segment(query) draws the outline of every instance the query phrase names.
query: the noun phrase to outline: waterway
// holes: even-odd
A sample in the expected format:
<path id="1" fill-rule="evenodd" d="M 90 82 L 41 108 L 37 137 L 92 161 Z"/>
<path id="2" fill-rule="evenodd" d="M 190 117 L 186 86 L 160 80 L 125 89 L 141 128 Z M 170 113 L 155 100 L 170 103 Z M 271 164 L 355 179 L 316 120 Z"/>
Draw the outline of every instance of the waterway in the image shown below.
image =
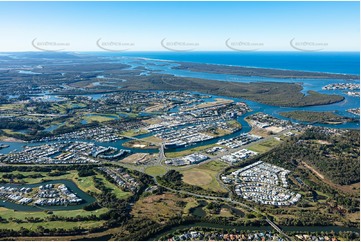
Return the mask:
<path id="1" fill-rule="evenodd" d="M 270 226 L 242 226 L 226 225 L 218 224 L 203 222 L 195 222 L 197 223 L 192 223 L 184 225 L 180 225 L 173 227 L 170 229 L 162 232 L 148 239 L 150 241 L 158 240 L 162 237 L 175 232 L 178 230 L 189 229 L 194 227 L 211 228 L 230 230 L 243 231 L 273 231 L 274 229 Z M 284 226 L 280 228 L 286 232 L 332 232 L 330 231 L 336 232 L 347 231 L 360 232 L 359 228 L 352 228 L 337 226 Z"/>
<path id="2" fill-rule="evenodd" d="M 272 106 L 241 99 L 238 99 L 244 101 L 254 109 L 276 116 L 277 118 L 288 119 L 279 115 L 279 112 L 300 110 L 309 111 L 332 111 L 340 115 L 348 117 L 352 117 L 359 120 L 359 116 L 347 112 L 347 109 L 360 107 L 360 97 L 349 96 L 341 90 L 322 90 L 323 87 L 329 84 L 338 83 L 359 83 L 359 80 L 331 79 L 311 79 L 289 78 L 273 78 L 253 76 L 248 77 L 244 76 L 221 74 L 217 74 L 202 72 L 195 72 L 183 70 L 171 69 L 179 64 L 176 63 L 157 59 L 138 58 L 130 56 L 121 58 L 120 62 L 128 64 L 131 63 L 133 68 L 144 66 L 148 69 L 160 73 L 173 75 L 183 77 L 188 77 L 222 81 L 239 82 L 245 83 L 256 82 L 273 82 L 296 83 L 300 84 L 303 88 L 301 92 L 307 95 L 310 90 L 325 94 L 335 94 L 343 96 L 345 100 L 341 102 L 328 105 L 324 105 L 304 107 L 296 107 L 290 108 L 286 107 Z M 324 124 L 321 126 L 325 126 L 339 128 L 354 128 L 359 129 L 359 122 L 331 125 Z M 350 73 L 359 74 L 358 64 L 351 68 L 345 65 L 343 68 L 344 72 L 340 71 L 339 73 Z M 305 56 L 297 56 L 290 55 L 290 58 L 305 58 Z M 305 70 L 304 68 L 286 68 L 288 69 Z M 326 55 L 318 58 L 323 58 L 330 57 L 333 55 Z M 239 56 L 237 60 L 242 60 L 243 56 Z M 314 59 L 310 59 L 307 63 L 312 62 Z M 172 61 L 177 59 L 172 57 Z M 324 71 L 328 73 L 333 71 Z M 136 61 L 130 62 L 135 59 Z"/>
<path id="3" fill-rule="evenodd" d="M 52 180 L 34 184 L 25 184 L 21 185 L 15 184 L 0 184 L 0 186 L 10 186 L 14 187 L 18 186 L 30 188 L 38 187 L 42 185 L 51 184 L 63 184 L 68 187 L 68 189 L 75 193 L 78 197 L 83 199 L 83 202 L 80 204 L 69 206 L 41 206 L 23 205 L 10 202 L 11 201 L 0 200 L 0 207 L 4 207 L 18 211 L 33 211 L 56 210 L 74 210 L 81 209 L 85 206 L 93 203 L 96 199 L 83 191 L 77 187 L 77 186 L 73 181 L 69 180 Z"/>
<path id="4" fill-rule="evenodd" d="M 246 102 L 252 111 L 237 117 L 237 121 L 242 125 L 242 129 L 231 134 L 219 137 L 201 142 L 185 147 L 176 148 L 171 150 L 166 150 L 166 152 L 176 152 L 186 150 L 192 148 L 216 143 L 217 142 L 222 139 L 227 139 L 239 136 L 241 134 L 250 132 L 252 128 L 245 120 L 246 117 L 258 112 L 264 112 L 277 118 L 294 122 L 305 124 L 311 124 L 307 122 L 302 122 L 284 117 L 279 114 L 280 111 L 289 111 L 300 110 L 300 108 L 278 107 L 272 106 L 251 101 L 240 98 L 231 98 L 229 97 L 212 95 L 211 97 L 205 99 L 205 101 L 214 101 L 218 98 L 230 99 L 239 102 Z M 349 97 L 352 98 L 348 100 L 346 99 L 341 102 L 329 105 L 315 106 L 305 107 L 301 110 L 314 111 L 334 111 L 337 113 L 341 113 L 346 116 L 352 117 L 356 116 L 343 111 L 345 110 L 344 106 L 355 105 L 359 102 L 357 97 Z M 93 142 L 98 145 L 105 146 L 111 146 L 120 149 L 127 149 L 134 153 L 159 153 L 158 149 L 151 149 L 129 148 L 122 145 L 131 140 L 126 138 L 113 142 L 97 142 L 86 140 L 73 140 L 76 141 L 82 141 Z M 0 153 L 7 154 L 11 152 L 23 150 L 23 145 L 34 146 L 43 144 L 46 142 L 25 143 L 27 142 L 4 142 L 0 142 L 10 146 L 1 150 Z M 359 129 L 359 122 L 350 122 L 336 125 L 330 124 L 314 124 L 312 125 L 334 128 L 346 128 Z M 134 136 L 139 139 L 151 136 L 154 134 L 152 133 L 151 133 Z M 103 94 L 94 94 L 89 96 L 100 98 Z M 179 108 L 174 108 L 169 112 L 172 113 L 177 112 Z M 150 114 L 143 113 L 143 115 L 148 115 Z M 46 143 L 52 143 L 51 141 Z"/>

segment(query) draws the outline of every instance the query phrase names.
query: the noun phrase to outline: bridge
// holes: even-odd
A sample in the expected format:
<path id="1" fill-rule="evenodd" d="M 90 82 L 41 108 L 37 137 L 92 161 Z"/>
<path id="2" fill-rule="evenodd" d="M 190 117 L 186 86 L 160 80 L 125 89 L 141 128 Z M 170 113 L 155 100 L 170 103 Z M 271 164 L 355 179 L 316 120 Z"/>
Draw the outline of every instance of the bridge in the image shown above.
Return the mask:
<path id="1" fill-rule="evenodd" d="M 286 234 L 273 222 L 267 218 L 266 217 L 266 222 L 270 224 L 276 231 L 287 239 L 287 240 L 292 241 L 292 239 Z"/>
<path id="2" fill-rule="evenodd" d="M 166 159 L 164 150 L 165 148 L 165 144 L 166 143 L 162 142 L 159 148 L 159 153 L 158 162 L 161 163 L 163 159 L 164 161 L 165 157 Z"/>
<path id="3" fill-rule="evenodd" d="M 224 201 L 232 204 L 241 206 L 251 211 L 258 213 L 260 213 L 260 212 L 253 208 L 243 203 L 233 200 L 229 196 L 228 198 L 224 197 L 218 197 L 206 195 L 203 195 L 186 191 L 173 189 L 166 186 L 160 184 L 156 178 L 157 177 L 153 177 L 154 182 L 159 186 L 164 188 L 172 192 L 184 194 L 191 196 L 200 198 L 213 200 Z M 267 218 L 264 220 L 272 227 L 281 235 L 288 241 L 293 241 L 293 239 L 282 231 L 283 230 L 279 227 L 273 222 Z"/>

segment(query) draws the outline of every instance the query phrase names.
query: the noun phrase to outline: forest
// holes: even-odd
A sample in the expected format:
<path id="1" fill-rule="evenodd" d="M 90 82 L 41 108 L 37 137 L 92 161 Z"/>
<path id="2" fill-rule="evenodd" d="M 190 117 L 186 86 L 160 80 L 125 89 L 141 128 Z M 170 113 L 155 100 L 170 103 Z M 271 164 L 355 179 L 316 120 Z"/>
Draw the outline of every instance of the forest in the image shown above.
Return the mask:
<path id="1" fill-rule="evenodd" d="M 338 115 L 333 112 L 322 112 L 302 111 L 293 111 L 289 112 L 282 112 L 279 114 L 285 117 L 295 119 L 301 121 L 307 122 L 324 123 L 336 123 L 349 122 L 356 121 L 354 119 Z"/>
<path id="2" fill-rule="evenodd" d="M 343 130 L 342 133 L 336 133 L 324 132 L 320 130 L 322 128 L 311 128 L 299 137 L 292 138 L 290 141 L 285 142 L 262 158 L 265 161 L 275 163 L 285 168 L 293 170 L 302 162 L 304 162 L 317 170 L 333 182 L 340 185 L 349 185 L 360 181 L 360 156 L 359 152 L 360 140 L 359 136 L 360 134 L 358 130 Z"/>

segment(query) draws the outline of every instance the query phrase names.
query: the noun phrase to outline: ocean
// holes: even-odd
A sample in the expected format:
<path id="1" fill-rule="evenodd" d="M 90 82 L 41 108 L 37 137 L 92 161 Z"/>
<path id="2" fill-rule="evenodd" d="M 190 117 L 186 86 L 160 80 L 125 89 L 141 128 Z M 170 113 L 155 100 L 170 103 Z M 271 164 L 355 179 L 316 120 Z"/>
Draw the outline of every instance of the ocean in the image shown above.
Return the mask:
<path id="1" fill-rule="evenodd" d="M 360 52 L 354 52 L 295 52 L 238 52 L 234 51 L 222 52 L 172 52 L 123 52 L 119 53 L 103 52 L 88 52 L 89 54 L 93 54 L 105 56 L 122 57 L 134 57 L 164 60 L 205 63 L 241 66 L 280 69 L 295 70 L 321 72 L 351 74 L 360 74 Z"/>

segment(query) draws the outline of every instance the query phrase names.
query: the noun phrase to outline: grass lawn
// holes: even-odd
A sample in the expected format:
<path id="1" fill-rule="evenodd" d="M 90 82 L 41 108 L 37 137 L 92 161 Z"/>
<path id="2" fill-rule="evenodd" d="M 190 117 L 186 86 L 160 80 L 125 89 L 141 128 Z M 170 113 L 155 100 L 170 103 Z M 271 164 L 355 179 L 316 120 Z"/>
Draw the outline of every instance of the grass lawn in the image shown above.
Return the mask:
<path id="1" fill-rule="evenodd" d="M 150 136 L 150 137 L 143 138 L 142 140 L 145 140 L 151 142 L 157 143 L 161 143 L 163 141 L 159 138 L 154 136 Z"/>
<path id="2" fill-rule="evenodd" d="M 101 174 L 97 174 L 96 177 L 97 178 L 102 179 L 103 182 L 105 186 L 106 187 L 113 191 L 113 192 L 117 197 L 117 198 L 121 199 L 125 199 L 131 195 L 133 193 L 129 192 L 126 192 L 122 190 L 118 187 L 115 184 L 111 183 L 104 178 Z"/>
<path id="3" fill-rule="evenodd" d="M 88 115 L 83 116 L 84 120 L 85 120 L 89 123 L 95 121 L 99 122 L 103 122 L 113 120 L 116 118 L 114 117 L 112 117 L 108 115 L 104 115 L 98 114 L 100 115 L 95 114 L 94 115 L 90 115 L 86 116 Z"/>
<path id="4" fill-rule="evenodd" d="M 65 113 L 67 113 L 67 110 L 79 108 L 83 108 L 86 107 L 86 104 L 72 101 L 73 102 L 59 103 L 55 103 L 53 104 L 51 109 L 55 111 L 57 111 L 64 114 Z"/>
<path id="5" fill-rule="evenodd" d="M 55 211 L 54 210 L 52 214 L 47 214 L 46 212 L 42 211 L 16 211 L 2 207 L 0 207 L 0 216 L 3 218 L 7 219 L 11 218 L 15 218 L 23 220 L 27 217 L 42 218 L 50 217 L 50 216 L 54 215 L 66 217 L 73 217 L 80 216 L 85 217 L 83 216 L 93 215 L 93 214 L 98 216 L 108 211 L 108 208 L 103 208 L 93 211 L 86 211 L 82 209 L 76 210 L 69 210 Z"/>
<path id="6" fill-rule="evenodd" d="M 211 162 L 201 165 L 195 168 L 193 168 L 186 170 L 180 171 L 183 175 L 183 181 L 188 184 L 198 186 L 203 188 L 204 189 L 213 191 L 218 192 L 226 192 L 226 191 L 218 182 L 216 178 L 218 174 L 219 171 L 223 169 L 227 165 L 222 162 L 218 161 L 211 161 Z"/>
<path id="7" fill-rule="evenodd" d="M 213 171 L 217 171 L 217 172 L 221 170 L 227 166 L 226 164 L 220 161 L 213 161 L 206 163 L 201 165 L 201 166 L 198 167 L 202 169 L 207 169 Z"/>
<path id="8" fill-rule="evenodd" d="M 24 104 L 1 104 L 0 106 L 0 110 L 22 110 L 24 108 Z"/>
<path id="9" fill-rule="evenodd" d="M 144 129 L 133 129 L 135 130 L 131 130 L 125 131 L 119 134 L 121 135 L 128 136 L 130 137 L 142 134 L 148 133 L 148 131 Z"/>
<path id="10" fill-rule="evenodd" d="M 78 177 L 77 180 L 77 185 L 83 190 L 89 192 L 89 191 L 97 193 L 100 193 L 100 190 L 95 187 L 93 180 L 91 176 L 87 177 Z"/>
<path id="11" fill-rule="evenodd" d="M 39 183 L 43 181 L 44 180 L 57 180 L 66 179 L 71 180 L 82 190 L 86 192 L 92 191 L 93 192 L 98 193 L 102 192 L 95 187 L 93 180 L 91 176 L 87 177 L 80 177 L 78 176 L 78 172 L 74 170 L 75 171 L 68 171 L 68 174 L 53 177 L 49 176 L 47 172 L 24 172 L 14 171 L 6 174 L 22 174 L 26 176 L 37 174 L 41 174 L 45 177 L 35 178 L 24 178 L 19 181 L 21 182 L 28 183 L 30 184 Z"/>
<path id="12" fill-rule="evenodd" d="M 68 107 L 66 104 L 64 104 L 54 103 L 51 108 L 52 110 L 57 111 L 63 114 L 67 112 L 66 111 Z"/>
<path id="13" fill-rule="evenodd" d="M 7 134 L 11 135 L 16 134 L 21 134 L 21 133 L 14 131 L 10 129 L 3 129 L 3 131 Z"/>
<path id="14" fill-rule="evenodd" d="M 242 128 L 242 125 L 236 120 L 229 120 L 231 121 L 227 121 L 227 124 L 231 126 L 233 128 L 240 128 L 238 129 Z"/>
<path id="15" fill-rule="evenodd" d="M 199 169 L 192 169 L 183 173 L 183 181 L 186 183 L 193 185 L 201 186 L 201 187 L 209 185 L 212 181 L 213 178 L 212 177 L 209 173 L 203 170 Z"/>
<path id="16" fill-rule="evenodd" d="M 217 144 L 212 144 L 208 145 L 202 146 L 191 148 L 193 149 L 188 149 L 183 151 L 177 152 L 167 152 L 167 150 L 165 150 L 166 154 L 165 154 L 167 158 L 174 158 L 188 155 L 193 153 L 196 152 L 202 151 L 208 149 L 212 147 L 217 146 Z"/>
<path id="17" fill-rule="evenodd" d="M 76 227 L 87 228 L 97 228 L 102 227 L 105 222 L 106 221 L 88 221 L 74 222 L 54 221 L 44 221 L 46 222 L 32 223 L 18 223 L 14 222 L 4 223 L 0 223 L 0 229 L 8 229 L 10 228 L 14 230 L 18 230 L 22 227 L 32 230 L 36 230 L 38 226 L 42 226 L 45 228 L 51 229 L 55 228 L 72 229 Z"/>
<path id="18" fill-rule="evenodd" d="M 248 149 L 259 153 L 264 153 L 270 150 L 278 145 L 282 141 L 279 141 L 273 138 L 266 140 L 263 142 L 255 144 L 249 147 Z"/>
<path id="19" fill-rule="evenodd" d="M 152 176 L 160 176 L 164 175 L 167 171 L 164 167 L 160 166 L 151 166 L 153 167 L 149 167 L 145 169 L 145 173 Z"/>

